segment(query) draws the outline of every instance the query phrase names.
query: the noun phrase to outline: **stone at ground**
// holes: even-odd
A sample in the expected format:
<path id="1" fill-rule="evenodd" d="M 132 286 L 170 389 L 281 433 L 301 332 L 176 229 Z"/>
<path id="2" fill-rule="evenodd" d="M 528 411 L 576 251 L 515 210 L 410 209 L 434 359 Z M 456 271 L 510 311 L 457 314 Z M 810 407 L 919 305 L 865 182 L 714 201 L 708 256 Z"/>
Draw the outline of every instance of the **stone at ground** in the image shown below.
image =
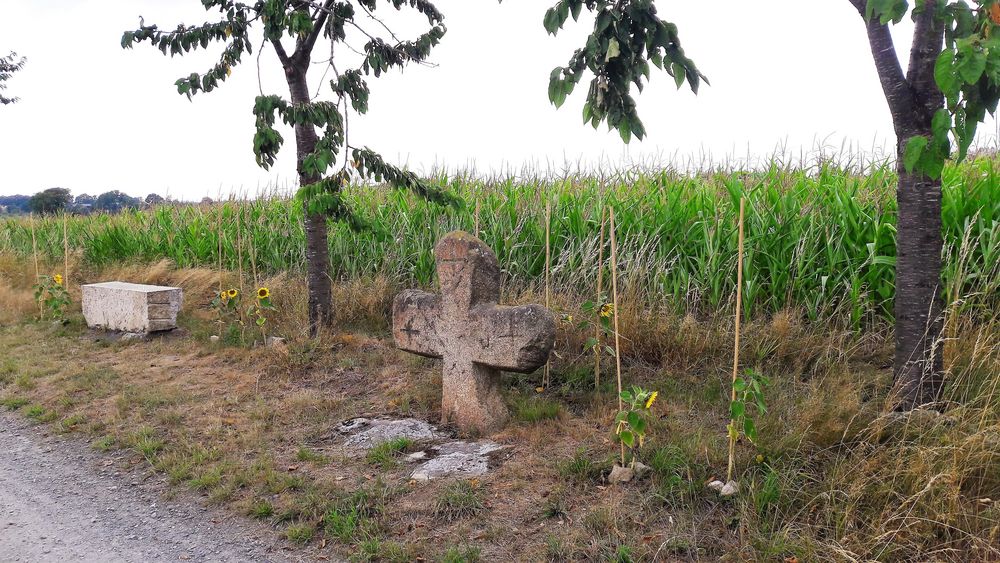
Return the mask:
<path id="1" fill-rule="evenodd" d="M 342 423 L 336 428 L 336 432 L 345 436 L 343 445 L 349 449 L 364 452 L 380 444 L 401 438 L 406 438 L 422 446 L 421 450 L 405 456 L 404 461 L 417 465 L 411 472 L 411 480 L 422 481 L 452 477 L 467 478 L 484 475 L 499 462 L 499 454 L 510 448 L 489 441 L 475 442 L 456 440 L 425 421 L 414 419 L 356 418 Z"/>
<path id="2" fill-rule="evenodd" d="M 279 346 L 283 346 L 286 342 L 285 338 L 270 336 L 265 339 L 265 345 L 269 347 Z"/>
<path id="3" fill-rule="evenodd" d="M 640 479 L 644 477 L 651 471 L 650 467 L 640 462 L 634 462 L 631 466 L 636 478 Z"/>
<path id="4" fill-rule="evenodd" d="M 616 464 L 613 467 L 611 472 L 608 477 L 608 482 L 612 484 L 629 482 L 635 477 L 633 469 Z"/>
<path id="5" fill-rule="evenodd" d="M 476 443 L 457 441 L 431 447 L 430 454 L 436 455 L 413 471 L 411 478 L 418 481 L 425 481 L 449 477 L 469 478 L 484 475 L 489 471 L 490 457 L 507 448 L 492 442 L 484 442 Z"/>
<path id="6" fill-rule="evenodd" d="M 338 432 L 347 436 L 344 442 L 345 446 L 364 449 L 369 449 L 380 444 L 401 438 L 409 439 L 415 442 L 428 441 L 445 437 L 435 427 L 424 421 L 413 419 L 405 419 L 357 418 L 345 422 L 336 428 Z"/>
<path id="7" fill-rule="evenodd" d="M 738 493 L 739 489 L 737 482 L 733 480 L 731 480 L 725 483 L 719 480 L 714 480 L 706 486 L 711 489 L 716 491 L 723 497 L 727 497 L 732 496 Z"/>
<path id="8" fill-rule="evenodd" d="M 84 316 L 89 327 L 132 333 L 147 333 L 176 329 L 176 319 L 182 303 L 183 297 L 181 288 L 127 283 L 115 281 L 82 286 L 82 307 Z"/>
<path id="9" fill-rule="evenodd" d="M 732 481 L 727 482 L 719 492 L 721 496 L 726 497 L 732 496 L 738 493 L 739 489 L 736 481 Z"/>
<path id="10" fill-rule="evenodd" d="M 442 422 L 455 424 L 465 434 L 488 434 L 502 428 L 509 416 L 499 389 L 500 370 L 529 373 L 545 364 L 553 347 L 555 336 L 555 322 L 552 313 L 539 305 L 514 307 L 498 306 L 501 273 L 497 258 L 489 247 L 473 235 L 459 231 L 448 235 L 437 244 L 435 255 L 441 290 L 440 295 L 413 290 L 404 291 L 395 298 L 393 309 L 393 333 L 398 348 L 417 354 L 444 360 L 443 377 Z"/>

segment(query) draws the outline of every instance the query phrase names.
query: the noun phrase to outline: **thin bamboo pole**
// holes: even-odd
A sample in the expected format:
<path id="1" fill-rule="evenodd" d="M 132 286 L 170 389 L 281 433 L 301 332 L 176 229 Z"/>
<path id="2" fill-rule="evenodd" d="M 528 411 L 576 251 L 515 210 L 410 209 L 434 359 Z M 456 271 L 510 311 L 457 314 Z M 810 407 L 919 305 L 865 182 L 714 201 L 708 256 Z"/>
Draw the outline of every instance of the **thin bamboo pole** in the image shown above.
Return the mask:
<path id="1" fill-rule="evenodd" d="M 221 203 L 217 206 L 217 224 L 218 252 L 217 261 L 219 280 L 219 295 L 221 296 L 224 290 L 223 271 L 222 267 L 223 263 L 223 244 L 222 215 L 223 207 Z M 220 318 L 219 327 L 219 333 L 220 341 L 223 335 L 224 325 Z"/>
<path id="2" fill-rule="evenodd" d="M 594 378 L 595 392 L 600 390 L 601 371 L 602 339 L 601 309 L 603 305 L 603 282 L 604 254 L 606 219 L 606 212 L 602 200 L 600 208 L 600 219 L 601 223 L 599 243 L 599 253 L 597 265 L 597 283 L 595 303 L 595 321 L 594 325 L 595 335 L 594 337 L 596 342 L 594 350 L 595 362 L 595 380 Z"/>
<path id="3" fill-rule="evenodd" d="M 241 294 L 245 295 L 245 288 L 243 266 L 243 237 L 242 233 L 244 221 L 243 219 L 244 207 L 241 202 L 237 215 L 236 220 L 237 248 L 238 260 L 237 267 Z"/>
<path id="4" fill-rule="evenodd" d="M 546 202 L 545 225 L 545 305 L 546 309 L 550 309 L 551 304 L 550 293 L 550 273 L 551 251 L 551 199 L 549 196 Z M 547 360 L 544 369 L 542 387 L 546 389 L 550 386 L 550 364 Z"/>
<path id="5" fill-rule="evenodd" d="M 64 249 L 64 268 L 63 277 L 64 287 L 67 292 L 69 291 L 69 280 L 70 276 L 69 267 L 69 255 L 68 232 L 68 216 L 64 210 L 63 217 L 63 227 Z"/>
<path id="6" fill-rule="evenodd" d="M 33 214 L 32 212 L 29 216 L 29 220 L 32 243 L 33 257 L 35 276 L 36 282 L 40 276 L 40 272 L 38 260 L 37 240 L 36 239 L 35 224 Z"/>
<path id="7" fill-rule="evenodd" d="M 616 372 L 617 378 L 618 400 L 618 410 L 620 413 L 623 409 L 623 404 L 621 396 L 622 388 L 622 383 L 620 349 L 619 318 L 619 312 L 617 278 L 617 253 L 616 230 L 614 207 L 609 207 L 610 227 L 611 253 L 611 273 L 612 283 L 613 317 L 615 348 Z M 625 466 L 625 446 L 623 441 L 621 444 L 621 465 Z"/>
<path id="8" fill-rule="evenodd" d="M 742 298 L 743 272 L 744 238 L 744 225 L 745 199 L 741 197 L 740 206 L 738 237 L 737 280 L 735 314 L 735 329 L 731 397 L 731 402 L 735 402 L 736 398 L 735 382 L 738 376 Z M 727 477 L 727 482 L 731 482 L 734 469 L 734 461 L 736 437 L 733 432 L 730 432 L 729 441 L 729 453 Z M 730 423 L 731 427 L 735 425 L 735 420 L 731 418 Z"/>
<path id="9" fill-rule="evenodd" d="M 481 205 L 480 201 L 478 187 L 473 191 L 475 199 L 474 224 L 474 235 L 478 238 L 480 235 L 480 211 Z"/>

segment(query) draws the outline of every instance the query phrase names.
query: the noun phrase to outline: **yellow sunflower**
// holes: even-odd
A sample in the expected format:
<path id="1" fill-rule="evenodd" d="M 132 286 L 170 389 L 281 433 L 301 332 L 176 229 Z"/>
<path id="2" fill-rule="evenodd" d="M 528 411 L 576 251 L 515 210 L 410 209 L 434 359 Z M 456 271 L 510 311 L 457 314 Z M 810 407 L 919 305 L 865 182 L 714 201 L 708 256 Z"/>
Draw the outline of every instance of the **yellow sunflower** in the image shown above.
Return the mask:
<path id="1" fill-rule="evenodd" d="M 645 404 L 645 409 L 649 409 L 654 402 L 658 396 L 658 391 L 654 391 L 650 396 Z"/>
<path id="2" fill-rule="evenodd" d="M 258 299 L 262 300 L 267 298 L 270 296 L 270 292 L 268 288 L 266 287 L 262 287 L 258 289 L 257 294 Z"/>
<path id="3" fill-rule="evenodd" d="M 600 316 L 606 318 L 611 317 L 614 311 L 613 303 L 606 303 L 601 307 L 600 312 Z"/>
<path id="4" fill-rule="evenodd" d="M 219 298 L 224 301 L 228 299 L 228 294 L 226 291 L 222 291 L 219 295 Z"/>
<path id="5" fill-rule="evenodd" d="M 59 274 L 54 274 L 52 278 L 54 283 L 57 285 L 62 285 L 63 283 L 63 277 Z"/>
<path id="6" fill-rule="evenodd" d="M 234 299 L 239 296 L 239 291 L 236 289 L 229 289 L 227 293 L 227 297 L 230 299 Z"/>

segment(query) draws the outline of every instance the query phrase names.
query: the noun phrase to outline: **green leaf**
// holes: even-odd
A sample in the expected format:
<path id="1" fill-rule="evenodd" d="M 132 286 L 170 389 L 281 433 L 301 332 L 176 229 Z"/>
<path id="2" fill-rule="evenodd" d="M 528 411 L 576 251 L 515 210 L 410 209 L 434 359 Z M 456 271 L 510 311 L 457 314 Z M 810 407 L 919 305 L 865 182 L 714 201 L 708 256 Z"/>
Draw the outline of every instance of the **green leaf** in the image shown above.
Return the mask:
<path id="1" fill-rule="evenodd" d="M 929 140 L 927 137 L 918 135 L 910 138 L 907 142 L 904 151 L 903 160 L 904 168 L 908 173 L 912 173 L 915 168 L 928 144 Z"/>
<path id="2" fill-rule="evenodd" d="M 730 407 L 731 415 L 731 419 L 737 420 L 744 416 L 745 412 L 745 406 L 743 402 L 737 401 L 732 401 Z"/>
<path id="3" fill-rule="evenodd" d="M 630 427 L 638 431 L 638 426 L 640 421 L 640 417 L 638 413 L 634 411 L 630 411 L 627 416 L 627 421 Z"/>
<path id="4" fill-rule="evenodd" d="M 744 419 L 744 433 L 751 442 L 756 443 L 757 435 L 757 430 L 754 421 L 748 417 Z"/>
<path id="5" fill-rule="evenodd" d="M 635 440 L 635 436 L 630 430 L 624 430 L 618 435 L 623 443 L 630 448 L 634 447 Z"/>
<path id="6" fill-rule="evenodd" d="M 982 75 L 985 70 L 987 61 L 985 53 L 974 47 L 970 46 L 961 50 L 957 68 L 958 73 L 964 82 L 971 84 L 975 84 Z"/>
<path id="7" fill-rule="evenodd" d="M 609 41 L 607 52 L 605 59 L 606 62 L 612 60 L 620 55 L 620 45 L 617 39 L 613 38 Z"/>
<path id="8" fill-rule="evenodd" d="M 961 86 L 958 79 L 958 75 L 953 64 L 955 56 L 955 52 L 950 49 L 946 49 L 941 52 L 936 61 L 934 69 L 935 80 L 938 86 L 946 96 L 950 96 L 957 95 Z"/>

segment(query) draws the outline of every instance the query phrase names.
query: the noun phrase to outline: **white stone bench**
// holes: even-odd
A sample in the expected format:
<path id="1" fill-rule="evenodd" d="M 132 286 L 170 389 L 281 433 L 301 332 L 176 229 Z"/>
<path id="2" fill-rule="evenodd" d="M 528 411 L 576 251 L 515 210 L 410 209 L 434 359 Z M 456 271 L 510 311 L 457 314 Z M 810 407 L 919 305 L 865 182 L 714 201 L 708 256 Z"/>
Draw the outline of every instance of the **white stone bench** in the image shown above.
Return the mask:
<path id="1" fill-rule="evenodd" d="M 82 308 L 88 327 L 135 333 L 146 333 L 170 330 L 176 328 L 176 319 L 183 300 L 183 293 L 181 288 L 136 284 L 115 281 L 82 286 Z"/>

